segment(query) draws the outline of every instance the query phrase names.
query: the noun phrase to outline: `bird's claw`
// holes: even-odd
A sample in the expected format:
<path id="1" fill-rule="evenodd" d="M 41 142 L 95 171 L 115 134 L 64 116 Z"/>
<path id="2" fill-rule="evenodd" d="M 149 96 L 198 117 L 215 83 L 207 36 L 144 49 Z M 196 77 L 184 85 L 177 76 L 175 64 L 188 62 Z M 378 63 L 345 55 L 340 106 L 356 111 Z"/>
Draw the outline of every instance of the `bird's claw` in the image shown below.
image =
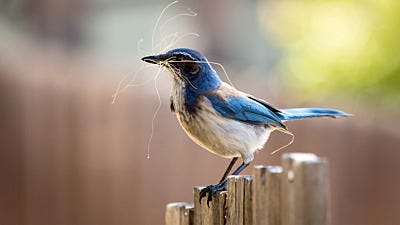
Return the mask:
<path id="1" fill-rule="evenodd" d="M 208 186 L 202 189 L 199 194 L 199 201 L 201 205 L 201 202 L 202 198 L 206 196 L 208 192 L 207 202 L 207 206 L 209 207 L 209 202 L 213 201 L 212 200 L 212 197 L 216 195 L 218 192 L 222 191 L 226 191 L 226 182 L 220 182 L 222 183 L 208 185 Z"/>

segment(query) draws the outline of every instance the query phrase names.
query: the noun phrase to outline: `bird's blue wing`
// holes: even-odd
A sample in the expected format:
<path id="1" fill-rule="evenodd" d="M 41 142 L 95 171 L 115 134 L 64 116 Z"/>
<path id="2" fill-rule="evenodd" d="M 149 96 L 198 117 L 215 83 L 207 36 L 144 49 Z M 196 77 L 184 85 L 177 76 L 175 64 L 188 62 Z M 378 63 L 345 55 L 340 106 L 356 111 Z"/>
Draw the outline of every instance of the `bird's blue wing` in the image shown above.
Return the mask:
<path id="1" fill-rule="evenodd" d="M 207 99 L 211 102 L 213 108 L 219 113 L 223 116 L 228 118 L 247 123 L 256 125 L 263 124 L 271 125 L 272 126 L 286 128 L 278 116 L 272 111 L 263 105 L 256 101 L 248 97 L 244 96 L 230 96 L 222 98 L 217 95 L 213 94 L 206 95 Z"/>

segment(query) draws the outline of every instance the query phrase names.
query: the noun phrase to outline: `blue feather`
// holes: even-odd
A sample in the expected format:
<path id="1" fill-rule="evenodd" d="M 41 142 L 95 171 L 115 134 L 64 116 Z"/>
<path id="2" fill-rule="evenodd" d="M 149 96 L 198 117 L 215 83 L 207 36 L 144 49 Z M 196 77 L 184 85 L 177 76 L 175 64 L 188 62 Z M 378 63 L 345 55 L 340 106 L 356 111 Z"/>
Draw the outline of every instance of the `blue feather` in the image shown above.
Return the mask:
<path id="1" fill-rule="evenodd" d="M 214 94 L 209 94 L 205 95 L 210 102 L 212 103 L 212 107 L 219 113 L 223 116 L 228 118 L 247 123 L 257 125 L 264 124 L 272 126 L 286 128 L 277 114 L 276 114 L 267 108 L 263 105 L 252 99 L 245 97 L 230 96 L 224 99 Z"/>
<path id="2" fill-rule="evenodd" d="M 293 120 L 306 118 L 321 117 L 334 117 L 332 118 L 340 117 L 344 117 L 351 116 L 351 115 L 338 110 L 321 108 L 294 108 L 290 109 L 287 109 L 281 110 L 281 113 L 278 113 L 280 119 L 283 120 Z"/>

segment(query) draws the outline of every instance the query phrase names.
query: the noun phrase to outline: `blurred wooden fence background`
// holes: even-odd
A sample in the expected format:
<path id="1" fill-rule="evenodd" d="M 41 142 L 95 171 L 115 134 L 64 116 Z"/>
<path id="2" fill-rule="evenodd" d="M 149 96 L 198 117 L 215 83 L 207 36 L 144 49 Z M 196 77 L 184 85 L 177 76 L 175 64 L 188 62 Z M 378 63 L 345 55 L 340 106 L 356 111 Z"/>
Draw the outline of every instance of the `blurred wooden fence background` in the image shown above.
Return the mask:
<path id="1" fill-rule="evenodd" d="M 150 135 L 152 117 L 158 103 L 152 85 L 130 89 L 118 99 L 117 104 L 111 105 L 111 96 L 121 76 L 119 68 L 107 68 L 86 58 L 80 58 L 73 54 L 64 56 L 36 50 L 23 55 L 20 51 L 3 54 L 0 63 L 0 200 L 0 224 L 14 225 L 72 224 L 76 225 L 145 224 L 163 224 L 165 204 L 181 199 L 185 201 L 192 201 L 191 188 L 195 185 L 212 183 L 225 168 L 227 162 L 201 149 L 190 141 L 182 131 L 168 109 L 169 83 L 161 77 L 159 81 L 163 104 L 156 120 L 154 137 L 151 146 L 151 160 L 146 160 L 147 142 Z M 296 136 L 295 143 L 280 153 L 270 157 L 269 152 L 287 141 L 287 137 L 274 133 L 265 150 L 256 155 L 255 164 L 277 165 L 282 152 L 299 151 L 305 150 L 329 158 L 332 195 L 330 201 L 332 225 L 344 225 L 400 224 L 399 203 L 399 176 L 400 140 L 398 120 L 390 120 L 378 106 L 369 108 L 365 114 L 362 108 L 343 108 L 339 105 L 321 103 L 317 105 L 340 108 L 356 115 L 352 119 L 333 120 L 329 119 L 307 120 L 289 123 L 289 127 Z M 243 90 L 269 100 L 277 106 L 293 106 L 288 99 L 268 98 L 273 95 L 267 91 L 262 79 L 259 85 L 250 84 L 245 77 L 236 76 L 234 83 Z M 310 103 L 301 106 L 316 106 Z M 247 169 L 244 174 L 252 172 Z"/>

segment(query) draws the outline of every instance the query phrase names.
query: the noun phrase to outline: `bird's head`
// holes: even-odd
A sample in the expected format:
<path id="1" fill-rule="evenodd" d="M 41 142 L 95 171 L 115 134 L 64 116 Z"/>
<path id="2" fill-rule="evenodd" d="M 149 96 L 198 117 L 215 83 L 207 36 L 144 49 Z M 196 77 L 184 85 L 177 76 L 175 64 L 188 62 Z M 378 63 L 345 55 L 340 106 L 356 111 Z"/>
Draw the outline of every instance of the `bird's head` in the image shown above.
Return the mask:
<path id="1" fill-rule="evenodd" d="M 176 81 L 183 84 L 188 84 L 194 88 L 203 90 L 215 88 L 220 85 L 221 81 L 216 73 L 210 65 L 205 57 L 198 51 L 186 48 L 179 48 L 168 51 L 164 54 L 143 57 L 142 60 L 146 62 L 159 65 L 167 69 L 173 76 Z"/>

